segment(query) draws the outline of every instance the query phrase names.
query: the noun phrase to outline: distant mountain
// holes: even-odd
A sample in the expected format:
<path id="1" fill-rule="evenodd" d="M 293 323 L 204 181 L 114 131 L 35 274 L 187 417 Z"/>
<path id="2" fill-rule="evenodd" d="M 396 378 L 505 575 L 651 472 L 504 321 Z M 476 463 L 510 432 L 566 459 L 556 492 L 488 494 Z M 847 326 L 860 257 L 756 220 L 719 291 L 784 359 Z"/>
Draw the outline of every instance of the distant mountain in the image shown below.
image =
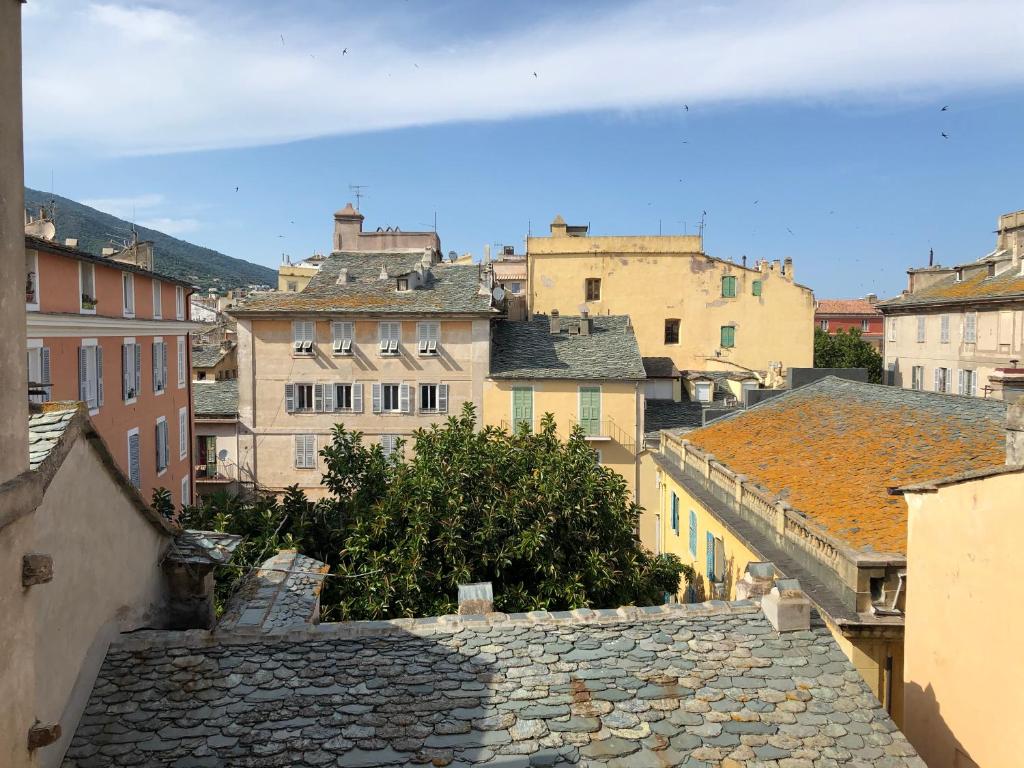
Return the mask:
<path id="1" fill-rule="evenodd" d="M 136 226 L 140 240 L 151 240 L 154 244 L 155 270 L 160 273 L 185 280 L 207 291 L 212 289 L 221 292 L 254 284 L 266 284 L 277 287 L 277 276 L 274 270 L 223 254 L 217 251 L 196 245 L 148 228 Z M 55 203 L 55 220 L 58 241 L 62 242 L 67 238 L 77 238 L 79 249 L 99 255 L 104 247 L 111 245 L 112 238 L 127 239 L 132 226 L 129 222 L 66 198 L 32 189 L 25 188 L 25 206 L 36 213 L 40 206 Z"/>

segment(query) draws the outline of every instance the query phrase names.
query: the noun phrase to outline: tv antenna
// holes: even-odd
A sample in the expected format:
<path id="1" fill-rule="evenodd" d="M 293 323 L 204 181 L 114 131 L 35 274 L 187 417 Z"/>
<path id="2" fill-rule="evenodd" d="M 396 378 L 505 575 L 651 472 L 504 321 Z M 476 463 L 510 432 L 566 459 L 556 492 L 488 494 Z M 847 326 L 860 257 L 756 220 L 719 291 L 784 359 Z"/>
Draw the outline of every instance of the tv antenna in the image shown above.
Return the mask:
<path id="1" fill-rule="evenodd" d="M 349 184 L 349 188 L 353 193 L 356 200 L 356 210 L 360 210 L 361 199 L 366 196 L 363 191 L 369 186 L 367 185 Z"/>

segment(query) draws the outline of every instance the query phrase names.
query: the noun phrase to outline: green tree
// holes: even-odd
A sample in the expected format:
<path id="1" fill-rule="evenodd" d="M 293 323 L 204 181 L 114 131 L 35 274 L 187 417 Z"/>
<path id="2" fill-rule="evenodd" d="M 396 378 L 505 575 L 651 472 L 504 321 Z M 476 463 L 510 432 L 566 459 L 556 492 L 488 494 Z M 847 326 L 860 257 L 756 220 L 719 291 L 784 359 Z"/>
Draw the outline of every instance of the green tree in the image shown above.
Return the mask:
<path id="1" fill-rule="evenodd" d="M 862 338 L 861 331 L 855 328 L 830 334 L 815 327 L 814 344 L 814 368 L 866 368 L 868 372 L 868 381 L 878 384 L 883 383 L 883 359 L 874 346 Z"/>
<path id="2" fill-rule="evenodd" d="M 546 414 L 536 434 L 524 428 L 512 433 L 492 427 L 477 430 L 474 408 L 468 404 L 459 415 L 414 434 L 416 452 L 405 460 L 400 449 L 385 457 L 379 445 L 364 446 L 361 435 L 336 425 L 331 443 L 320 452 L 327 464 L 323 482 L 332 496 L 312 504 L 294 487 L 280 504 L 265 500 L 242 510 L 189 512 L 195 521 L 245 535 L 247 540 L 234 559 L 253 566 L 285 540 L 304 553 L 329 563 L 333 577 L 327 580 L 321 597 L 325 619 L 364 619 L 445 614 L 456 610 L 457 585 L 466 582 L 491 581 L 497 610 L 514 611 L 659 603 L 665 594 L 678 592 L 681 577 L 692 579 L 692 570 L 672 555 L 654 556 L 642 548 L 635 533 L 640 511 L 621 476 L 599 465 L 578 427 L 565 442 L 559 441 L 552 416 Z"/>

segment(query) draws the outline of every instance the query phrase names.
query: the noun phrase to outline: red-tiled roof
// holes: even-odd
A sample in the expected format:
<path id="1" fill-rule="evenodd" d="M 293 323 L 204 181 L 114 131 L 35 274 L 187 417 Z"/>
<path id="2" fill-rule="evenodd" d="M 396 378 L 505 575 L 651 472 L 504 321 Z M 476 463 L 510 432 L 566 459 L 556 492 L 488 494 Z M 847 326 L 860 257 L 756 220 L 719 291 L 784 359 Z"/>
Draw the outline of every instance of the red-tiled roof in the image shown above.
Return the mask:
<path id="1" fill-rule="evenodd" d="M 822 299 L 817 301 L 815 314 L 820 315 L 830 314 L 843 315 L 881 315 L 877 307 L 866 299 Z"/>

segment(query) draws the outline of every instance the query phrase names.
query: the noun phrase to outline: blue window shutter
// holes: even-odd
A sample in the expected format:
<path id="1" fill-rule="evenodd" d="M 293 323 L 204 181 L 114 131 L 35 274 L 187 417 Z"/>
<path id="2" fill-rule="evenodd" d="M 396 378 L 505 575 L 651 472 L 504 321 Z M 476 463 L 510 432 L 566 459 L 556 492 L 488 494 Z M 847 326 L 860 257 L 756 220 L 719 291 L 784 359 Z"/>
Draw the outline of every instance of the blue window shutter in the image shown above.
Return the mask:
<path id="1" fill-rule="evenodd" d="M 696 558 L 697 550 L 697 517 L 695 511 L 690 510 L 689 517 L 689 546 L 692 556 Z"/>
<path id="2" fill-rule="evenodd" d="M 709 580 L 713 580 L 715 572 L 715 562 L 714 558 L 715 542 L 713 534 L 709 531 L 706 536 L 706 563 L 707 577 Z"/>

